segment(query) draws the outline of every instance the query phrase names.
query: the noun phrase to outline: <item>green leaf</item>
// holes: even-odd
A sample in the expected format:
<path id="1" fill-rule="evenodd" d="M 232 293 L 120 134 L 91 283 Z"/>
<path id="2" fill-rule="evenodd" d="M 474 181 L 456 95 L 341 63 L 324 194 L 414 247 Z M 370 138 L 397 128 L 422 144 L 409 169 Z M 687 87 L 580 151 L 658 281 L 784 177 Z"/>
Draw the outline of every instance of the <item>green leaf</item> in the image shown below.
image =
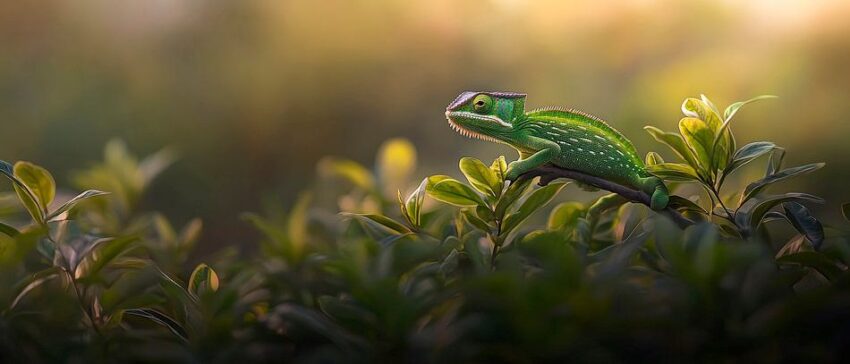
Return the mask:
<path id="1" fill-rule="evenodd" d="M 777 96 L 771 95 L 761 95 L 745 101 L 736 102 L 730 105 L 725 109 L 724 114 L 724 127 L 728 124 L 731 119 L 744 105 L 761 100 L 778 98 Z"/>
<path id="2" fill-rule="evenodd" d="M 194 270 L 189 278 L 188 287 L 188 292 L 197 297 L 208 291 L 214 292 L 218 290 L 219 286 L 219 278 L 216 272 L 212 268 L 205 264 L 201 263 Z"/>
<path id="3" fill-rule="evenodd" d="M 0 233 L 1 233 L 13 238 L 20 234 L 20 232 L 15 228 L 10 225 L 4 223 L 0 223 Z"/>
<path id="4" fill-rule="evenodd" d="M 688 118 L 682 118 L 679 123 L 680 132 L 686 143 L 694 153 L 698 161 L 701 168 L 696 170 L 705 171 L 707 175 L 712 175 L 714 166 L 713 155 L 713 148 L 714 134 L 712 130 L 705 121 L 695 118 L 690 117 Z"/>
<path id="5" fill-rule="evenodd" d="M 688 199 L 674 195 L 670 195 L 668 206 L 674 209 L 681 211 L 690 211 L 697 212 L 703 214 L 708 214 L 708 212 L 700 206 L 694 202 Z"/>
<path id="6" fill-rule="evenodd" d="M 342 213 L 342 215 L 354 217 L 363 220 L 365 219 L 366 223 L 371 222 L 388 231 L 394 234 L 400 234 L 409 233 L 410 229 L 402 224 L 388 217 L 382 215 L 374 214 L 364 214 Z"/>
<path id="7" fill-rule="evenodd" d="M 478 194 L 470 187 L 456 180 L 442 176 L 431 176 L 429 180 L 426 190 L 431 197 L 439 201 L 457 206 L 464 207 L 475 206 L 479 205 L 486 206 L 486 204 Z"/>
<path id="8" fill-rule="evenodd" d="M 778 182 L 797 176 L 815 171 L 823 167 L 826 163 L 814 163 L 806 165 L 784 169 L 780 171 L 752 183 L 747 186 L 742 196 L 741 202 L 746 201 L 756 195 L 763 189 L 769 185 Z"/>
<path id="9" fill-rule="evenodd" d="M 174 319 L 154 309 L 148 308 L 136 308 L 130 309 L 123 310 L 124 314 L 145 318 L 166 327 L 175 335 L 186 342 L 188 341 L 188 335 L 185 329 Z"/>
<path id="10" fill-rule="evenodd" d="M 499 199 L 496 205 L 495 212 L 496 217 L 499 218 L 504 217 L 505 214 L 512 206 L 525 192 L 530 184 L 531 179 L 523 179 L 523 180 L 511 182 L 511 183 L 503 195 Z"/>
<path id="11" fill-rule="evenodd" d="M 576 202 L 563 202 L 565 203 L 558 204 L 550 213 L 547 224 L 547 228 L 551 230 L 560 230 L 569 228 L 575 225 L 580 217 L 582 216 L 585 211 L 583 204 Z"/>
<path id="12" fill-rule="evenodd" d="M 765 177 L 767 177 L 774 174 L 781 169 L 785 154 L 785 149 L 777 147 L 771 152 L 771 155 L 768 161 L 767 168 L 765 173 Z"/>
<path id="13" fill-rule="evenodd" d="M 86 199 L 98 196 L 109 194 L 110 193 L 97 190 L 88 190 L 81 193 L 65 203 L 46 217 L 47 221 L 51 221 L 56 218 L 63 213 L 72 209 L 76 205 L 80 202 Z"/>
<path id="14" fill-rule="evenodd" d="M 552 200 L 555 196 L 567 183 L 559 182 L 557 183 L 551 183 L 532 192 L 524 202 L 519 207 L 515 212 L 506 216 L 503 223 L 500 235 L 505 236 L 516 228 L 534 212 Z"/>
<path id="15" fill-rule="evenodd" d="M 427 178 L 422 180 L 422 181 L 415 191 L 411 193 L 403 203 L 403 212 L 407 217 L 409 222 L 415 227 L 421 227 L 421 210 L 426 193 L 426 189 L 428 182 Z"/>
<path id="16" fill-rule="evenodd" d="M 501 181 L 499 177 L 487 166 L 477 159 L 469 157 L 462 157 L 459 163 L 459 167 L 461 171 L 472 186 L 474 188 L 480 192 L 490 196 L 496 197 Z"/>
<path id="17" fill-rule="evenodd" d="M 665 132 L 652 126 L 645 126 L 644 129 L 655 139 L 659 142 L 668 146 L 684 161 L 693 168 L 697 168 L 698 164 L 692 150 L 691 151 L 687 146 L 682 136 L 674 133 Z"/>
<path id="18" fill-rule="evenodd" d="M 124 236 L 119 238 L 105 239 L 95 248 L 81 258 L 79 263 L 74 270 L 74 276 L 79 279 L 82 278 L 93 278 L 112 261 L 117 257 L 132 249 L 132 244 L 139 240 L 137 236 Z"/>
<path id="19" fill-rule="evenodd" d="M 786 193 L 786 194 L 767 196 L 768 197 L 750 199 L 742 204 L 735 213 L 734 217 L 736 224 L 744 230 L 743 233 L 747 235 L 757 230 L 763 218 L 770 209 L 781 203 L 792 201 L 807 201 L 819 203 L 825 202 L 819 197 L 803 193 Z"/>
<path id="20" fill-rule="evenodd" d="M 827 255 L 820 252 L 810 251 L 803 251 L 792 254 L 785 255 L 777 259 L 777 262 L 781 264 L 797 264 L 814 269 L 831 281 L 841 276 L 843 272 L 834 259 Z"/>
<path id="21" fill-rule="evenodd" d="M 648 152 L 645 158 L 645 164 L 648 166 L 660 164 L 665 162 L 664 161 L 663 159 L 658 153 L 654 152 Z"/>
<path id="22" fill-rule="evenodd" d="M 843 216 L 846 220 L 850 221 L 850 203 L 843 203 L 841 207 Z"/>
<path id="23" fill-rule="evenodd" d="M 724 171 L 724 175 L 728 175 L 738 168 L 750 162 L 756 158 L 769 152 L 776 148 L 775 143 L 760 141 L 758 142 L 753 142 L 746 145 L 739 149 L 734 155 L 731 162 Z"/>
<path id="24" fill-rule="evenodd" d="M 486 233 L 491 233 L 491 228 L 489 224 L 477 216 L 472 211 L 464 209 L 462 213 L 466 221 Z"/>
<path id="25" fill-rule="evenodd" d="M 20 161 L 14 164 L 14 174 L 23 184 L 27 186 L 36 198 L 36 200 L 43 213 L 46 215 L 47 207 L 52 201 L 55 196 L 55 182 L 51 174 L 43 168 L 29 162 Z"/>
<path id="26" fill-rule="evenodd" d="M 646 170 L 656 176 L 666 180 L 677 181 L 699 181 L 696 171 L 689 165 L 678 163 L 659 163 L 661 164 L 647 165 Z"/>
<path id="27" fill-rule="evenodd" d="M 810 212 L 806 207 L 796 202 L 786 202 L 782 204 L 784 209 L 786 218 L 790 221 L 797 231 L 804 235 L 811 242 L 813 247 L 818 251 L 824 240 L 824 230 L 822 225 Z"/>

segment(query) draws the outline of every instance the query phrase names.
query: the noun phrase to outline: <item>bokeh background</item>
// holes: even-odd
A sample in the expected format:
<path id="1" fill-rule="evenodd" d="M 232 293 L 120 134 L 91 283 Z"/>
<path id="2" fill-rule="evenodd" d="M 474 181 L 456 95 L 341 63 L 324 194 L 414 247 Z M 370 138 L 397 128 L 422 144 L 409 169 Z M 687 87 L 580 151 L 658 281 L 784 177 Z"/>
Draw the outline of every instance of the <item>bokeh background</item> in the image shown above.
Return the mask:
<path id="1" fill-rule="evenodd" d="M 409 139 L 418 147 L 419 178 L 432 173 L 456 173 L 457 158 L 469 154 L 488 161 L 502 153 L 514 157 L 506 147 L 461 138 L 445 125 L 443 108 L 462 90 L 507 90 L 528 92 L 530 106 L 562 105 L 581 109 L 606 119 L 633 140 L 641 153 L 666 150 L 641 129 L 648 123 L 672 131 L 681 115 L 680 101 L 704 93 L 720 106 L 761 94 L 776 94 L 781 98 L 748 106 L 737 116 L 733 128 L 740 143 L 767 139 L 787 148 L 789 164 L 827 161 L 824 169 L 787 186 L 827 197 L 830 203 L 817 211 L 828 222 L 837 216 L 839 203 L 850 201 L 850 141 L 850 3 L 843 1 L 520 1 L 516 0 L 468 1 L 230 1 L 104 0 L 79 2 L 57 1 L 3 2 L 0 6 L 0 159 L 29 160 L 48 167 L 66 187 L 71 173 L 101 159 L 105 142 L 120 137 L 140 156 L 171 146 L 181 158 L 157 180 L 145 201 L 180 223 L 196 216 L 204 218 L 206 246 L 242 245 L 250 229 L 237 217 L 243 211 L 259 211 L 264 200 L 286 205 L 315 178 L 317 160 L 332 154 L 371 165 L 382 141 L 395 136 Z"/>

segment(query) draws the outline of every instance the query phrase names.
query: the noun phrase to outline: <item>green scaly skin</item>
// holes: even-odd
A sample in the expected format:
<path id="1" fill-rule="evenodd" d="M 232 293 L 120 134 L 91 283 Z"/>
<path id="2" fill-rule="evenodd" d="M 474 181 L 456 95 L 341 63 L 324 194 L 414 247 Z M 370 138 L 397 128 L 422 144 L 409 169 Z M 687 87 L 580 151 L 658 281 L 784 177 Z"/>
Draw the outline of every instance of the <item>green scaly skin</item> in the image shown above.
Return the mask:
<path id="1" fill-rule="evenodd" d="M 470 137 L 509 145 L 519 151 L 520 159 L 509 164 L 506 178 L 511 180 L 548 162 L 566 169 L 575 170 L 640 190 L 651 196 L 651 208 L 655 210 L 665 209 L 669 200 L 668 191 L 662 180 L 648 172 L 632 143 L 617 131 L 598 118 L 579 111 L 554 108 L 545 108 L 525 112 L 525 94 L 506 92 L 463 92 L 447 107 L 446 114 L 450 125 L 461 134 Z"/>

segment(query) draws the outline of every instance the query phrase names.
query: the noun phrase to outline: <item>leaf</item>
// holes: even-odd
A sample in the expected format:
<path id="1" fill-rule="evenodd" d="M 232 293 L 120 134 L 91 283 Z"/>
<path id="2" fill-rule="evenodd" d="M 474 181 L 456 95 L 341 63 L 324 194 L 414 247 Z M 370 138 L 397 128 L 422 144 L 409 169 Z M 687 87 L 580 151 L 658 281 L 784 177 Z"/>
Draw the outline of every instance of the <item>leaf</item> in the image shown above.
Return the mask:
<path id="1" fill-rule="evenodd" d="M 449 178 L 443 178 L 443 176 L 431 176 L 429 180 L 426 190 L 431 197 L 439 201 L 457 206 L 465 207 L 481 205 L 486 207 L 486 204 L 476 192 L 468 186 L 456 180 Z"/>
<path id="2" fill-rule="evenodd" d="M 93 278 L 114 259 L 130 250 L 132 244 L 139 240 L 137 236 L 132 235 L 109 239 L 104 239 L 97 247 L 92 249 L 90 253 L 82 257 L 75 270 L 74 275 L 77 279 L 84 278 Z"/>
<path id="3" fill-rule="evenodd" d="M 324 176 L 335 176 L 343 178 L 349 181 L 356 186 L 364 190 L 370 191 L 374 190 L 375 184 L 374 178 L 369 171 L 360 164 L 356 162 L 348 160 L 341 160 L 330 158 L 326 158 L 321 160 L 318 164 L 319 173 Z"/>
<path id="4" fill-rule="evenodd" d="M 480 192 L 490 196 L 496 197 L 501 181 L 499 177 L 487 166 L 477 159 L 469 157 L 462 157 L 459 163 L 459 167 L 461 171 L 472 186 L 474 188 Z"/>
<path id="5" fill-rule="evenodd" d="M 35 273 L 25 279 L 20 285 L 25 282 L 27 284 L 20 289 L 8 308 L 10 310 L 14 309 L 20 301 L 22 299 L 30 292 L 47 281 L 58 276 L 62 271 L 60 267 L 54 266 Z"/>
<path id="6" fill-rule="evenodd" d="M 692 98 L 688 98 L 683 101 L 682 107 L 682 111 L 686 116 L 699 119 L 705 122 L 710 131 L 714 134 L 721 128 L 722 120 L 720 119 L 719 112 L 713 104 L 705 95 L 701 95 L 701 99 Z"/>
<path id="7" fill-rule="evenodd" d="M 664 161 L 663 159 L 658 153 L 654 152 L 648 152 L 645 159 L 645 164 L 648 166 L 660 164 L 665 162 Z"/>
<path id="8" fill-rule="evenodd" d="M 287 231 L 291 245 L 291 252 L 294 257 L 299 257 L 303 251 L 308 239 L 307 225 L 308 221 L 308 209 L 312 200 L 312 195 L 308 192 L 302 192 L 299 196 L 289 215 L 287 222 Z"/>
<path id="9" fill-rule="evenodd" d="M 814 163 L 806 165 L 784 169 L 780 171 L 752 183 L 747 186 L 742 196 L 741 202 L 746 201 L 754 196 L 763 189 L 769 185 L 778 182 L 800 175 L 810 173 L 823 167 L 826 163 Z"/>
<path id="10" fill-rule="evenodd" d="M 34 192 L 18 177 L 14 174 L 14 166 L 4 161 L 0 161 L 0 172 L 12 181 L 16 193 L 20 201 L 31 216 L 33 220 L 40 224 L 44 224 L 44 214 L 47 212 L 40 208 L 40 203 Z"/>
<path id="11" fill-rule="evenodd" d="M 124 314 L 127 314 L 148 319 L 169 329 L 173 334 L 177 336 L 185 342 L 188 342 L 188 334 L 184 328 L 172 318 L 154 309 L 148 308 L 136 308 L 132 309 L 123 310 Z"/>
<path id="12" fill-rule="evenodd" d="M 771 95 L 761 95 L 745 101 L 736 102 L 730 105 L 725 109 L 724 114 L 724 127 L 728 124 L 732 117 L 739 111 L 741 107 L 750 103 L 762 100 L 778 98 L 777 96 Z"/>
<path id="13" fill-rule="evenodd" d="M 374 214 L 363 214 L 341 213 L 346 216 L 351 216 L 362 220 L 364 219 L 369 221 L 390 232 L 396 234 L 400 234 L 409 233 L 410 229 L 402 224 L 388 217 L 382 215 Z"/>
<path id="14" fill-rule="evenodd" d="M 14 174 L 23 184 L 27 186 L 35 197 L 42 212 L 46 215 L 47 207 L 52 201 L 55 196 L 55 182 L 51 174 L 43 168 L 29 162 L 20 161 L 15 163 L 13 168 Z"/>
<path id="15" fill-rule="evenodd" d="M 20 234 L 20 232 L 15 228 L 10 225 L 4 223 L 0 223 L 0 233 L 2 233 L 8 236 L 13 238 Z"/>
<path id="16" fill-rule="evenodd" d="M 756 158 L 769 152 L 776 148 L 775 143 L 760 141 L 758 142 L 753 142 L 746 145 L 739 149 L 734 155 L 729 165 L 724 169 L 724 174 L 728 175 L 738 168 L 748 163 Z"/>
<path id="17" fill-rule="evenodd" d="M 422 181 L 415 191 L 411 193 L 403 204 L 405 213 L 408 218 L 408 220 L 414 227 L 421 227 L 421 210 L 426 193 L 426 189 L 428 182 L 427 178 L 422 180 Z"/>
<path id="18" fill-rule="evenodd" d="M 772 152 L 770 157 L 768 161 L 765 177 L 767 177 L 774 174 L 781 168 L 785 154 L 785 149 L 777 147 Z"/>
<path id="19" fill-rule="evenodd" d="M 505 175 L 507 170 L 507 163 L 504 156 L 500 156 L 492 162 L 490 168 L 494 173 L 500 181 L 500 187 L 497 192 L 500 194 L 502 189 L 504 186 Z"/>
<path id="20" fill-rule="evenodd" d="M 816 251 L 818 250 L 824 241 L 824 230 L 822 225 L 816 218 L 812 216 L 809 210 L 804 206 L 796 202 L 784 202 L 783 207 L 786 218 L 790 221 L 797 231 L 804 235 L 812 244 Z"/>
<path id="21" fill-rule="evenodd" d="M 710 176 L 713 172 L 714 164 L 713 157 L 714 150 L 713 148 L 714 134 L 712 130 L 704 120 L 690 117 L 688 118 L 682 118 L 679 123 L 680 133 L 687 144 L 694 153 L 699 163 L 700 168 L 696 169 L 704 171 Z"/>
<path id="22" fill-rule="evenodd" d="M 72 209 L 75 205 L 84 200 L 94 197 L 108 194 L 110 193 L 97 190 L 86 190 L 65 203 L 61 206 L 52 212 L 46 217 L 47 221 L 51 221 L 58 217 L 63 213 Z"/>
<path id="23" fill-rule="evenodd" d="M 210 291 L 214 292 L 218 290 L 219 286 L 219 279 L 217 274 L 212 268 L 205 264 L 201 263 L 194 270 L 189 278 L 188 287 L 188 292 L 192 294 L 196 297 L 198 297 L 205 292 Z"/>
<path id="24" fill-rule="evenodd" d="M 684 161 L 693 168 L 699 167 L 693 152 L 687 146 L 682 136 L 674 133 L 665 132 L 652 126 L 645 126 L 644 129 L 657 141 L 668 146 Z"/>
<path id="25" fill-rule="evenodd" d="M 567 183 L 559 182 L 557 183 L 551 183 L 532 192 L 513 214 L 510 214 L 505 217 L 500 234 L 501 236 L 505 236 L 516 228 L 534 212 L 552 200 L 555 196 Z"/>
<path id="26" fill-rule="evenodd" d="M 659 163 L 661 164 L 649 165 L 646 166 L 646 170 L 656 176 L 663 179 L 673 181 L 700 181 L 696 171 L 689 165 L 678 163 Z"/>
<path id="27" fill-rule="evenodd" d="M 495 214 L 498 218 L 502 218 L 511 207 L 525 192 L 530 184 L 531 179 L 522 179 L 522 180 L 511 182 L 511 183 L 505 192 L 496 203 Z"/>
<path id="28" fill-rule="evenodd" d="M 838 267 L 835 260 L 827 255 L 820 252 L 810 251 L 802 251 L 792 254 L 785 255 L 777 259 L 777 262 L 786 264 L 790 263 L 797 264 L 814 269 L 831 281 L 841 276 L 843 272 L 840 267 Z"/>
<path id="29" fill-rule="evenodd" d="M 468 210 L 464 209 L 462 213 L 467 222 L 481 230 L 486 233 L 488 233 L 492 230 L 489 224 L 477 216 L 472 212 Z"/>
<path id="30" fill-rule="evenodd" d="M 785 194 L 768 196 L 763 198 L 754 198 L 747 201 L 741 205 L 735 213 L 734 217 L 736 224 L 744 230 L 743 234 L 748 235 L 756 230 L 762 221 L 763 218 L 770 209 L 779 204 L 790 201 L 807 201 L 819 203 L 825 202 L 819 197 L 803 193 L 787 193 Z"/>
<path id="31" fill-rule="evenodd" d="M 841 207 L 843 216 L 846 220 L 850 221 L 850 203 L 843 203 Z"/>
<path id="32" fill-rule="evenodd" d="M 565 229 L 574 226 L 585 211 L 583 204 L 576 202 L 563 202 L 565 203 L 558 204 L 550 213 L 547 223 L 547 228 L 551 230 L 556 230 Z"/>
<path id="33" fill-rule="evenodd" d="M 143 185 L 147 185 L 166 169 L 176 161 L 178 156 L 172 149 L 164 148 L 144 158 L 138 165 L 138 171 L 142 177 Z"/>
<path id="34" fill-rule="evenodd" d="M 708 214 L 708 212 L 696 203 L 688 199 L 675 195 L 671 195 L 669 199 L 668 207 L 681 211 L 690 211 L 697 212 L 703 214 Z"/>

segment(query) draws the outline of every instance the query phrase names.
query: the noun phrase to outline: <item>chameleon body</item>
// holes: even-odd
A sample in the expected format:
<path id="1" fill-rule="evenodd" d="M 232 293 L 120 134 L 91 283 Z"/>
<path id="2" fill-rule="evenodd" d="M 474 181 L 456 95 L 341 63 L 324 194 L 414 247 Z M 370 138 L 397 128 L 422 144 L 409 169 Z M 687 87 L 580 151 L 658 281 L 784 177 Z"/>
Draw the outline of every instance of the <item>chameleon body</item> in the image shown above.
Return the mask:
<path id="1" fill-rule="evenodd" d="M 470 137 L 509 145 L 519 151 L 520 159 L 509 164 L 506 179 L 514 180 L 522 174 L 549 162 L 559 167 L 578 171 L 640 190 L 650 195 L 650 207 L 656 211 L 665 208 L 669 200 L 668 191 L 662 180 L 646 171 L 644 164 L 633 145 L 627 138 L 600 119 L 580 111 L 555 108 L 543 108 L 525 112 L 526 94 L 507 92 L 463 92 L 447 107 L 446 114 L 450 126 L 461 134 Z"/>

